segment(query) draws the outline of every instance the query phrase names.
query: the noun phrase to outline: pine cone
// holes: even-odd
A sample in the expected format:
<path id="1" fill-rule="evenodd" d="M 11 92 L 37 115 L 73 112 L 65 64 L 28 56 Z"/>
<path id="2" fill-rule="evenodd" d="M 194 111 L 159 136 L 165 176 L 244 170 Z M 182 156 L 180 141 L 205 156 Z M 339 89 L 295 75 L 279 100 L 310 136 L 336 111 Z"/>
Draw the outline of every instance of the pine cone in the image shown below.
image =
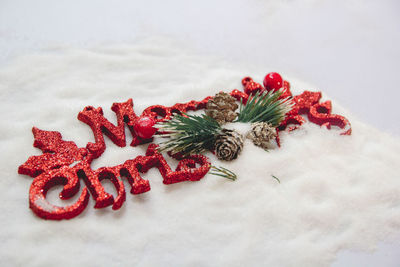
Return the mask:
<path id="1" fill-rule="evenodd" d="M 237 158 L 238 155 L 241 151 L 243 147 L 243 136 L 237 132 L 233 130 L 227 129 L 222 129 L 222 133 L 218 135 L 215 144 L 215 149 L 218 159 L 223 160 L 229 161 Z"/>
<path id="2" fill-rule="evenodd" d="M 255 145 L 258 146 L 263 147 L 261 148 L 266 149 L 269 147 L 270 141 L 276 137 L 277 136 L 276 131 L 276 130 L 270 123 L 262 122 L 257 122 L 252 124 L 252 128 L 250 132 L 248 133 L 247 137 L 252 140 Z"/>
<path id="3" fill-rule="evenodd" d="M 237 103 L 235 98 L 228 94 L 223 92 L 217 94 L 207 102 L 205 113 L 209 116 L 213 118 L 220 124 L 227 122 L 231 122 L 237 117 L 237 113 L 235 111 L 238 107 Z"/>

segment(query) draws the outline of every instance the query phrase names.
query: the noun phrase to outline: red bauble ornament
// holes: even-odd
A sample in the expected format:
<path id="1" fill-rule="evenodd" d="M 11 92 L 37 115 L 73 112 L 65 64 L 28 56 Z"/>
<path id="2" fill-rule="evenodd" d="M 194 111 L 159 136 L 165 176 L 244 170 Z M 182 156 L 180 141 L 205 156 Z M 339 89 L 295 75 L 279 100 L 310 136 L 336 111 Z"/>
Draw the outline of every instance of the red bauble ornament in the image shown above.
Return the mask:
<path id="1" fill-rule="evenodd" d="M 27 161 L 19 167 L 18 173 L 35 177 L 29 192 L 29 206 L 41 218 L 54 220 L 69 219 L 78 215 L 86 208 L 91 194 L 95 202 L 95 208 L 102 208 L 112 205 L 113 210 L 120 209 L 126 197 L 124 182 L 119 177 L 126 177 L 131 187 L 131 194 L 141 194 L 150 190 L 150 182 L 141 177 L 140 173 L 144 173 L 153 168 L 158 168 L 165 184 L 171 184 L 186 181 L 198 181 L 206 175 L 211 167 L 208 157 L 200 155 L 193 155 L 189 157 L 183 157 L 179 154 L 170 155 L 179 161 L 177 168 L 173 171 L 155 144 L 149 144 L 145 156 L 141 155 L 113 167 L 103 167 L 96 170 L 91 170 L 91 162 L 102 155 L 106 148 L 104 134 L 115 144 L 121 147 L 126 147 L 125 126 L 128 126 L 133 138 L 131 147 L 152 141 L 151 137 L 156 133 L 154 126 L 156 122 L 168 120 L 175 114 L 184 114 L 186 111 L 204 109 L 210 97 L 209 96 L 200 101 L 191 101 L 184 103 L 177 103 L 170 107 L 158 105 L 151 106 L 145 109 L 140 117 L 134 113 L 132 99 L 122 103 L 114 103 L 111 109 L 116 113 L 117 126 L 105 118 L 101 107 L 97 108 L 90 106 L 85 107 L 78 115 L 79 120 L 89 125 L 93 131 L 95 143 L 89 142 L 85 148 L 79 148 L 74 142 L 63 140 L 61 134 L 55 131 L 44 131 L 34 127 L 32 131 L 34 135 L 34 146 L 42 150 L 43 154 L 29 157 Z M 336 126 L 345 130 L 341 135 L 351 135 L 351 124 L 345 117 L 331 113 L 332 109 L 331 102 L 327 101 L 320 103 L 321 93 L 305 91 L 299 95 L 293 96 L 290 90 L 290 84 L 282 79 L 278 73 L 270 73 L 265 77 L 264 84 L 267 90 L 277 90 L 282 87 L 283 93 L 281 97 L 292 97 L 293 109 L 287 113 L 285 118 L 277 128 L 276 141 L 280 147 L 279 132 L 287 129 L 291 131 L 296 129 L 305 122 L 305 118 L 300 115 L 306 114 L 310 122 L 326 127 Z M 63 189 L 60 195 L 60 199 L 67 199 L 79 193 L 80 180 L 84 180 L 84 186 L 79 197 L 74 204 L 62 207 L 53 205 L 46 200 L 46 193 L 52 186 L 63 185 Z M 263 92 L 264 88 L 249 77 L 242 80 L 245 92 L 235 89 L 229 94 L 237 100 L 246 103 L 250 95 L 259 92 Z M 109 179 L 113 184 L 117 192 L 116 197 L 106 192 L 101 183 L 102 179 Z"/>
<path id="2" fill-rule="evenodd" d="M 283 80 L 280 74 L 275 72 L 271 72 L 266 75 L 263 82 L 265 89 L 269 91 L 272 90 L 274 90 L 275 91 L 280 89 L 283 85 Z"/>
<path id="3" fill-rule="evenodd" d="M 137 135 L 142 138 L 144 139 L 148 139 L 152 137 L 155 133 L 157 129 L 154 127 L 155 123 L 155 121 L 154 119 L 150 117 L 144 116 L 145 117 L 141 117 L 135 122 L 134 127 L 134 129 Z"/>

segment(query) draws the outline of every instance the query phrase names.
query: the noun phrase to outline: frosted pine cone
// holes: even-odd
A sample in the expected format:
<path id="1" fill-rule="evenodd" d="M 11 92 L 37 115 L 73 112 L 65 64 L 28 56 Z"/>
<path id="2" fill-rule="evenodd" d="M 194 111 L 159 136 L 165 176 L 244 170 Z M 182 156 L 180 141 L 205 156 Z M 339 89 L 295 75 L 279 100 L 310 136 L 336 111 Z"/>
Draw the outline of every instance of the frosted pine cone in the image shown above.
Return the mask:
<path id="1" fill-rule="evenodd" d="M 220 124 L 226 123 L 227 122 L 231 122 L 237 117 L 237 113 L 235 111 L 238 107 L 237 103 L 235 98 L 228 94 L 223 92 L 220 92 L 207 102 L 205 113 L 209 116 L 213 118 Z"/>
<path id="2" fill-rule="evenodd" d="M 277 136 L 276 131 L 276 130 L 271 124 L 264 122 L 257 122 L 252 124 L 252 127 L 250 132 L 248 133 L 247 138 L 251 139 L 255 145 L 262 147 L 263 149 L 267 149 L 269 147 L 270 141 L 276 137 Z"/>
<path id="3" fill-rule="evenodd" d="M 237 158 L 243 147 L 243 136 L 237 132 L 233 130 L 227 129 L 222 129 L 222 133 L 218 135 L 216 140 L 215 143 L 215 149 L 218 159 L 223 160 L 230 161 Z"/>

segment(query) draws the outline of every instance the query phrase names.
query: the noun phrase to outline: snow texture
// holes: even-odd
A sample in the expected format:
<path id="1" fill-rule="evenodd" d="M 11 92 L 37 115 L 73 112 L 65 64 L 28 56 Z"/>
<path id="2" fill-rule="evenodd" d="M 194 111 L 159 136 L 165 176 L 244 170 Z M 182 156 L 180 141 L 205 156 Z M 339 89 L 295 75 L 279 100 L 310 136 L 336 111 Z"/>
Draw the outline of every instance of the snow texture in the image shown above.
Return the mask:
<path id="1" fill-rule="evenodd" d="M 281 134 L 282 147 L 268 152 L 254 146 L 248 139 L 239 158 L 231 163 L 220 162 L 210 154 L 213 164 L 229 168 L 239 176 L 236 182 L 207 174 L 201 181 L 164 185 L 158 170 L 152 169 L 143 177 L 150 180 L 152 190 L 142 195 L 130 195 L 120 210 L 113 212 L 110 208 L 95 210 L 93 199 L 81 215 L 70 220 L 58 221 L 46 221 L 35 216 L 28 208 L 28 191 L 33 178 L 17 174 L 17 168 L 31 155 L 41 153 L 32 146 L 32 125 L 44 130 L 60 130 L 64 139 L 75 141 L 81 148 L 94 139 L 90 128 L 75 117 L 86 105 L 101 106 L 109 120 L 116 123 L 115 115 L 110 109 L 113 102 L 121 102 L 133 97 L 135 113 L 139 114 L 148 106 L 156 104 L 170 105 L 194 99 L 198 100 L 223 90 L 241 89 L 240 79 L 249 74 L 259 82 L 270 69 L 262 69 L 250 74 L 248 69 L 225 64 L 222 60 L 197 56 L 173 43 L 158 39 L 141 42 L 134 46 L 125 45 L 81 50 L 59 48 L 44 54 L 36 54 L 22 57 L 0 70 L 0 93 L 2 101 L 0 116 L 1 170 L 0 191 L 3 201 L 1 206 L 0 259 L 2 266 L 277 266 L 328 266 L 335 258 L 338 251 L 345 249 L 358 249 L 371 250 L 381 241 L 400 231 L 400 197 L 399 160 L 400 140 L 362 123 L 333 101 L 333 113 L 344 115 L 351 121 L 354 133 L 350 136 L 340 136 L 340 129 L 328 130 L 307 122 L 300 130 Z M 119 148 L 106 138 L 107 151 L 92 164 L 93 169 L 103 166 L 114 166 L 144 153 L 146 146 Z M 291 82 L 294 93 L 319 89 L 281 74 Z M 61 186 L 49 191 L 48 197 L 52 203 L 59 205 L 75 201 L 62 201 L 57 198 Z M 116 194 L 110 183 L 104 182 L 108 192 Z M 272 176 L 279 177 L 280 184 Z"/>

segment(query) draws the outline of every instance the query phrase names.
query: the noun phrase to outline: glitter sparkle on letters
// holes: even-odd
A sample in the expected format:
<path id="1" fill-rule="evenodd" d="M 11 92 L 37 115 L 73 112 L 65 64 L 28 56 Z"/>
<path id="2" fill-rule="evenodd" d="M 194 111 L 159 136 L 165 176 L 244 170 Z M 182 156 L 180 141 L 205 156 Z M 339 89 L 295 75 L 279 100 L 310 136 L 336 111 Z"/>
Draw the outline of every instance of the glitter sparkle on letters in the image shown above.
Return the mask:
<path id="1" fill-rule="evenodd" d="M 114 103 L 111 108 L 115 113 L 117 118 L 117 125 L 112 124 L 104 117 L 102 108 L 86 107 L 78 114 L 78 119 L 90 127 L 94 135 L 94 143 L 90 142 L 83 148 L 79 148 L 73 141 L 64 141 L 61 134 L 56 131 L 46 131 L 33 127 L 34 146 L 42 150 L 43 154 L 29 157 L 27 161 L 18 167 L 18 173 L 28 175 L 34 178 L 29 191 L 29 204 L 34 213 L 42 218 L 54 220 L 69 219 L 77 216 L 86 208 L 91 194 L 95 202 L 95 208 L 102 208 L 110 206 L 115 210 L 119 209 L 125 200 L 126 196 L 124 184 L 120 177 L 125 177 L 130 185 L 132 194 L 141 194 L 150 190 L 150 183 L 139 175 L 154 167 L 158 169 L 163 179 L 163 184 L 171 184 L 186 181 L 197 181 L 203 178 L 208 172 L 211 166 L 209 159 L 202 155 L 193 155 L 186 158 L 174 157 L 179 162 L 176 169 L 172 170 L 161 153 L 157 152 L 157 146 L 151 143 L 153 139 L 143 139 L 135 133 L 134 124 L 139 117 L 134 112 L 132 98 L 127 101 L 122 103 Z M 305 91 L 301 94 L 293 97 L 290 88 L 290 83 L 284 80 L 283 85 L 284 93 L 281 97 L 291 97 L 294 104 L 293 108 L 286 116 L 285 120 L 277 127 L 277 131 L 284 131 L 287 127 L 290 132 L 306 121 L 301 115 L 306 114 L 310 122 L 329 128 L 333 125 L 346 130 L 340 134 L 351 135 L 351 127 L 349 121 L 343 116 L 331 114 L 332 107 L 330 101 L 319 103 L 322 93 Z M 125 123 L 133 138 L 131 146 L 135 146 L 149 143 L 146 154 L 126 161 L 122 164 L 111 167 L 103 167 L 96 170 L 91 169 L 91 162 L 102 155 L 106 148 L 104 134 L 116 145 L 122 147 L 126 147 Z M 192 101 L 185 103 L 178 103 L 170 107 L 159 105 L 150 106 L 144 110 L 141 116 L 151 117 L 157 122 L 170 119 L 174 114 L 184 114 L 186 111 L 204 109 L 210 96 L 200 101 Z M 77 201 L 69 206 L 62 207 L 53 205 L 46 200 L 46 194 L 51 187 L 58 185 L 63 185 L 63 189 L 60 194 L 60 199 L 67 199 L 77 194 L 80 187 L 80 179 L 85 184 Z M 264 89 L 261 84 L 254 82 L 252 78 L 246 76 L 242 81 L 244 92 L 234 89 L 230 94 L 238 100 L 246 103 L 249 95 Z M 111 194 L 107 193 L 101 183 L 102 179 L 109 179 L 115 187 L 118 195 L 114 198 Z M 276 141 L 280 144 L 278 135 Z"/>

